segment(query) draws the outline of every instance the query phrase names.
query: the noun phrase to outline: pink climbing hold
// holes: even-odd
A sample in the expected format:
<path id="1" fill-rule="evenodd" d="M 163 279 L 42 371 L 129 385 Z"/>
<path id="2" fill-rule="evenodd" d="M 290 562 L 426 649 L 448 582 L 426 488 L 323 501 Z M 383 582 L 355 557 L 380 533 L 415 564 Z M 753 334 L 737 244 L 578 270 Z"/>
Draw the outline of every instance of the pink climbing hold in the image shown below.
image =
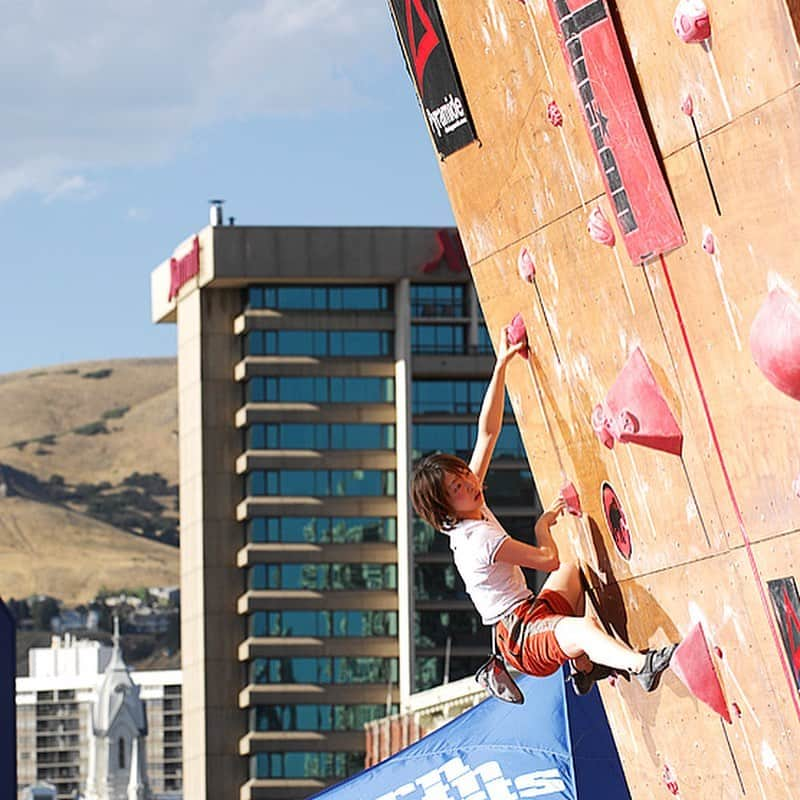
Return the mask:
<path id="1" fill-rule="evenodd" d="M 800 401 L 800 304 L 785 291 L 776 287 L 769 294 L 756 315 L 751 327 L 750 336 L 750 348 L 754 361 L 770 383 L 783 393 Z"/>
<path id="2" fill-rule="evenodd" d="M 693 99 L 691 95 L 687 93 L 684 97 L 681 103 L 681 111 L 687 116 L 692 117 L 694 110 L 693 103 Z"/>
<path id="3" fill-rule="evenodd" d="M 598 243 L 611 247 L 615 245 L 616 240 L 613 228 L 599 207 L 595 207 L 590 214 L 588 222 L 588 231 L 592 240 Z"/>
<path id="4" fill-rule="evenodd" d="M 598 438 L 605 447 L 612 449 L 614 445 L 615 439 L 611 431 L 612 424 L 610 419 L 606 413 L 606 409 L 603 404 L 597 404 L 592 411 L 591 421 L 593 429 Z"/>
<path id="5" fill-rule="evenodd" d="M 573 483 L 567 480 L 561 489 L 560 494 L 566 505 L 566 508 L 569 514 L 580 517 L 582 514 L 582 510 L 579 495 Z"/>
<path id="6" fill-rule="evenodd" d="M 712 255 L 716 252 L 716 241 L 713 233 L 709 227 L 705 227 L 703 232 L 702 247 L 707 254 Z"/>
<path id="7" fill-rule="evenodd" d="M 677 796 L 679 793 L 679 788 L 676 775 L 669 765 L 665 764 L 662 774 L 662 780 L 666 788 L 673 796 Z"/>
<path id="8" fill-rule="evenodd" d="M 632 443 L 676 455 L 681 455 L 683 438 L 680 428 L 667 403 L 641 350 L 638 346 L 633 352 L 607 394 L 605 400 L 594 408 L 591 420 L 593 429 L 600 440 L 606 447 L 612 448 L 615 441 L 622 443 Z"/>
<path id="9" fill-rule="evenodd" d="M 697 699 L 706 704 L 730 724 L 732 720 L 725 699 L 722 688 L 701 623 L 697 623 L 678 646 L 673 655 L 670 666 L 672 670 L 686 687 Z"/>
<path id="10" fill-rule="evenodd" d="M 521 278 L 526 282 L 531 283 L 534 281 L 536 270 L 533 260 L 527 248 L 523 247 L 520 251 L 518 258 L 518 271 Z"/>
<path id="11" fill-rule="evenodd" d="M 529 354 L 527 331 L 525 325 L 522 315 L 518 313 L 513 318 L 508 326 L 507 339 L 508 344 L 512 346 L 524 341 L 524 345 L 518 354 L 527 359 Z"/>
<path id="12" fill-rule="evenodd" d="M 711 35 L 711 28 L 709 15 L 706 7 L 702 0 L 680 0 L 676 9 L 673 19 L 673 26 L 676 34 L 684 43 L 696 43 L 706 41 Z"/>
<path id="13" fill-rule="evenodd" d="M 793 491 L 796 497 L 800 498 L 800 474 L 793 482 L 792 487 Z"/>
<path id="14" fill-rule="evenodd" d="M 547 118 L 550 123 L 551 124 L 556 127 L 561 127 L 563 124 L 563 115 L 555 101 L 551 101 L 547 107 Z"/>

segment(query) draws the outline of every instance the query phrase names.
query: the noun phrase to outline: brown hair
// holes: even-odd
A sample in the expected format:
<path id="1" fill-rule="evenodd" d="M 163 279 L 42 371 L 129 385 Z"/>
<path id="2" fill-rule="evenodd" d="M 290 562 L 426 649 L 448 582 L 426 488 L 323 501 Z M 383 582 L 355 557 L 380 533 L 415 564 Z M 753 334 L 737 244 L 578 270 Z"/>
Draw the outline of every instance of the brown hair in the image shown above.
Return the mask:
<path id="1" fill-rule="evenodd" d="M 418 515 L 440 532 L 452 529 L 458 521 L 448 499 L 445 481 L 446 473 L 465 476 L 471 472 L 466 462 L 454 455 L 438 453 L 424 458 L 415 466 L 411 479 L 410 491 L 412 503 Z"/>

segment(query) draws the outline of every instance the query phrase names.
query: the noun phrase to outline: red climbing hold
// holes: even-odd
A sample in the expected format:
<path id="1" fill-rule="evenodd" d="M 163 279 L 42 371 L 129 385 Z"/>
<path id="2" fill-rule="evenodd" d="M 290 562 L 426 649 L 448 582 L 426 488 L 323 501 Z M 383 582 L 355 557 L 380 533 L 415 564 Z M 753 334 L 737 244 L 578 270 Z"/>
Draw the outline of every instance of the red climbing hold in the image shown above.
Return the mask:
<path id="1" fill-rule="evenodd" d="M 702 0 L 681 0 L 676 9 L 673 20 L 674 29 L 678 37 L 685 43 L 694 43 L 706 41 L 711 34 L 710 18 L 706 7 Z"/>
<path id="2" fill-rule="evenodd" d="M 527 248 L 523 247 L 520 251 L 518 258 L 518 271 L 521 278 L 526 282 L 531 283 L 534 281 L 536 270 L 533 260 Z"/>
<path id="3" fill-rule="evenodd" d="M 522 357 L 527 359 L 529 354 L 527 332 L 522 315 L 518 313 L 513 318 L 509 324 L 507 338 L 508 344 L 512 346 L 524 341 L 524 347 L 518 352 Z"/>
<path id="4" fill-rule="evenodd" d="M 694 109 L 693 106 L 693 99 L 691 95 L 687 93 L 684 97 L 681 103 L 681 111 L 687 116 L 692 117 Z"/>
<path id="5" fill-rule="evenodd" d="M 547 107 L 547 116 L 549 123 L 556 127 L 561 127 L 563 124 L 563 115 L 555 101 L 551 101 Z"/>
<path id="6" fill-rule="evenodd" d="M 662 774 L 662 780 L 666 788 L 673 796 L 677 796 L 679 793 L 679 788 L 676 775 L 669 765 L 665 764 Z"/>
<path id="7" fill-rule="evenodd" d="M 608 393 L 604 402 L 595 407 L 592 414 L 593 429 L 602 443 L 607 447 L 612 448 L 615 441 L 634 444 L 681 456 L 683 438 L 682 433 L 641 350 L 638 346 L 633 352 Z"/>
<path id="8" fill-rule="evenodd" d="M 582 510 L 579 495 L 573 483 L 568 480 L 561 488 L 560 494 L 566 505 L 567 511 L 572 515 L 580 517 L 582 513 Z"/>
<path id="9" fill-rule="evenodd" d="M 610 247 L 614 247 L 616 239 L 613 228 L 599 207 L 595 207 L 590 214 L 588 222 L 588 231 L 591 239 L 596 242 Z"/>
<path id="10" fill-rule="evenodd" d="M 697 623 L 678 646 L 673 655 L 670 666 L 672 670 L 692 694 L 707 705 L 730 724 L 732 720 L 701 623 Z"/>
<path id="11" fill-rule="evenodd" d="M 712 231 L 706 227 L 703 232 L 702 247 L 707 254 L 712 255 L 716 252 L 716 240 Z"/>
<path id="12" fill-rule="evenodd" d="M 779 288 L 771 291 L 755 317 L 750 331 L 750 347 L 754 361 L 765 376 L 777 389 L 795 399 L 800 401 L 800 305 L 786 292 Z"/>

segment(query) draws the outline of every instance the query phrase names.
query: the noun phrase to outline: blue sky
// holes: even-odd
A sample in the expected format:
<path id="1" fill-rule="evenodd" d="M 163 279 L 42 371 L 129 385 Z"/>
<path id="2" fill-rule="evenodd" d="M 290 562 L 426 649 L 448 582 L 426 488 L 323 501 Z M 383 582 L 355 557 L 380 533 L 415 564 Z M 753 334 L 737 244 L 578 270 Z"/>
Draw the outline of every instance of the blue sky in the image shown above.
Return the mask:
<path id="1" fill-rule="evenodd" d="M 56 0 L 31 0 L 6 7 L 0 41 L 0 80 L 4 88 L 4 122 L 0 138 L 0 208 L 4 258 L 0 316 L 0 373 L 83 360 L 175 354 L 175 327 L 152 325 L 149 320 L 149 274 L 184 238 L 208 223 L 207 199 L 225 198 L 225 214 L 242 224 L 309 225 L 450 225 L 454 222 L 435 156 L 405 68 L 386 5 L 382 0 L 233 0 L 223 3 L 206 0 L 111 4 L 98 0 L 66 4 Z"/>

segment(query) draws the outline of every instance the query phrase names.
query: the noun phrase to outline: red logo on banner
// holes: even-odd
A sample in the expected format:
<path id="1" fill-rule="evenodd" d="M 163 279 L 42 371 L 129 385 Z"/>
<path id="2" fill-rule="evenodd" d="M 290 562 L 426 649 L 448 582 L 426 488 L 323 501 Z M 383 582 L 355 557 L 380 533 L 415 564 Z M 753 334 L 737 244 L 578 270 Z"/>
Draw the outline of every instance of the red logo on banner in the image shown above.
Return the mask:
<path id="1" fill-rule="evenodd" d="M 604 0 L 548 0 L 551 15 L 559 32 L 563 54 L 569 67 L 604 182 L 630 257 L 634 263 L 640 263 L 678 247 L 685 242 L 685 236 L 640 112 L 613 23 Z"/>
<path id="2" fill-rule="evenodd" d="M 171 258 L 170 263 L 170 285 L 168 299 L 170 301 L 176 297 L 181 287 L 193 277 L 199 273 L 199 239 L 195 235 L 190 251 L 185 255 L 179 259 Z"/>
<path id="3" fill-rule="evenodd" d="M 412 58 L 420 92 L 423 90 L 423 78 L 426 64 L 431 54 L 440 42 L 429 16 L 423 7 L 420 0 L 405 0 L 406 22 L 409 49 Z M 418 43 L 416 40 L 414 22 L 414 11 L 416 11 L 416 17 L 424 28 L 424 32 Z"/>
<path id="4" fill-rule="evenodd" d="M 439 249 L 437 254 L 429 261 L 423 264 L 420 269 L 424 273 L 429 273 L 437 269 L 442 262 L 446 263 L 451 272 L 461 272 L 468 268 L 465 252 L 458 233 L 451 234 L 447 229 L 442 229 L 436 232 L 436 237 Z"/>

